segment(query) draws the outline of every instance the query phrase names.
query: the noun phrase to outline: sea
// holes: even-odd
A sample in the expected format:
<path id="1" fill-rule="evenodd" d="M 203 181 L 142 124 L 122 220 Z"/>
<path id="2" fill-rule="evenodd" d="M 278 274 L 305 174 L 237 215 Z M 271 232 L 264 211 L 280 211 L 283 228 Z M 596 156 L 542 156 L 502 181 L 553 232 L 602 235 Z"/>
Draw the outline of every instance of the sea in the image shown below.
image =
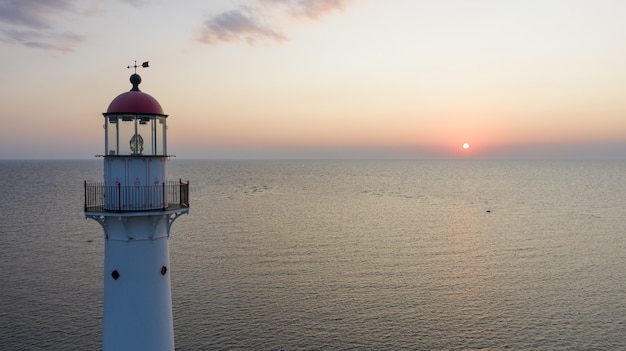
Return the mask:
<path id="1" fill-rule="evenodd" d="M 626 350 L 626 160 L 197 160 L 171 159 L 169 179 L 190 180 L 190 213 L 175 220 L 170 237 L 170 265 L 176 350 Z M 99 350 L 101 346 L 104 236 L 101 226 L 83 216 L 83 181 L 102 181 L 102 160 L 0 160 L 0 350 Z"/>

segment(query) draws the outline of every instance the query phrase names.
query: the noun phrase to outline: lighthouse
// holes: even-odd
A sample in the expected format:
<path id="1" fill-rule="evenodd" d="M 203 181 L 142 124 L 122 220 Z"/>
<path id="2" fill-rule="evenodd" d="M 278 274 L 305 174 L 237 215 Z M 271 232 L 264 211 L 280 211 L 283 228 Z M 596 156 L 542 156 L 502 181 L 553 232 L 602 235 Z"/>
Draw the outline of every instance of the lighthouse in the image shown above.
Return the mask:
<path id="1" fill-rule="evenodd" d="M 139 89 L 141 78 L 136 72 L 137 64 L 130 78 L 132 89 L 117 96 L 109 105 L 104 115 L 103 182 L 92 183 L 84 182 L 84 210 L 85 216 L 98 222 L 104 230 L 104 285 L 102 350 L 174 350 L 174 342 L 170 274 L 169 247 L 170 229 L 176 219 L 189 211 L 189 182 L 168 180 L 167 166 L 169 157 L 167 151 L 167 116 L 157 100 Z"/>

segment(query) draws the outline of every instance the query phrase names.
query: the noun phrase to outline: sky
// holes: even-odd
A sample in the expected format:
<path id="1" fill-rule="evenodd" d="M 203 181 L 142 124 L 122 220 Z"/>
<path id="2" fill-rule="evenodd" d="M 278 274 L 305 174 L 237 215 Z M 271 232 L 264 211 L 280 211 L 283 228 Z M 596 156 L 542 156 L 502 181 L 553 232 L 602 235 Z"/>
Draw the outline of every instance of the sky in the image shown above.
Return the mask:
<path id="1" fill-rule="evenodd" d="M 150 61 L 150 67 L 137 69 L 143 80 L 140 89 L 158 99 L 168 116 L 168 152 L 181 158 L 536 158 L 626 158 L 626 1 L 620 0 L 242 0 L 237 1 L 95 0 L 0 0 L 0 158 L 91 158 L 104 153 L 103 114 L 114 97 L 130 89 L 128 65 Z"/>

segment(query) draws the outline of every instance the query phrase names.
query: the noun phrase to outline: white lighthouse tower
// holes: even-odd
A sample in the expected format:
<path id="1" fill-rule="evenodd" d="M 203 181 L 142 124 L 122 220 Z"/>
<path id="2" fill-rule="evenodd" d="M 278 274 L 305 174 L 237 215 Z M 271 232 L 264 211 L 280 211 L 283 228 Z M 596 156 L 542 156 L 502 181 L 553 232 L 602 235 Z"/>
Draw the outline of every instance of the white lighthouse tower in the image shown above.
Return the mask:
<path id="1" fill-rule="evenodd" d="M 95 220 L 103 227 L 105 236 L 104 271 L 103 335 L 102 350 L 174 350 L 173 324 L 170 280 L 169 247 L 170 228 L 175 219 L 189 210 L 189 182 L 167 180 L 167 116 L 156 99 L 140 90 L 141 77 L 135 73 L 130 78 L 132 89 L 115 97 L 104 114 L 104 183 L 85 183 L 85 216 Z"/>

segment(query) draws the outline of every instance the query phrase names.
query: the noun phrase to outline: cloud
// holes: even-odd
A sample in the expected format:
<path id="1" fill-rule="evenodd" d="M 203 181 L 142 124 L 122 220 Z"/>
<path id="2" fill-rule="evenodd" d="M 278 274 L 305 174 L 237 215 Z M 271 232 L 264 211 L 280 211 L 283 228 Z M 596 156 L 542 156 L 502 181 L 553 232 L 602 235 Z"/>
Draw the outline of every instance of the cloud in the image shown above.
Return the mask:
<path id="1" fill-rule="evenodd" d="M 261 40 L 272 40 L 278 42 L 287 41 L 287 36 L 277 29 L 277 23 L 286 18 L 299 18 L 318 19 L 331 12 L 343 9 L 354 0 L 252 0 L 247 5 L 212 16 L 204 21 L 199 41 L 209 44 L 217 44 L 221 42 L 227 42 L 244 41 L 251 45 Z M 273 16 L 278 13 L 277 17 Z"/>
<path id="2" fill-rule="evenodd" d="M 83 36 L 70 31 L 60 30 L 54 27 L 58 21 L 76 13 L 74 5 L 77 1 L 69 0 L 0 0 L 0 40 L 17 43 L 32 48 L 61 51 L 72 51 L 75 45 L 85 40 Z"/>
<path id="3" fill-rule="evenodd" d="M 32 48 L 67 52 L 72 51 L 76 44 L 83 42 L 86 39 L 82 36 L 72 32 L 55 33 L 51 33 L 44 31 L 7 29 L 0 32 L 4 38 L 3 40 L 8 40 L 19 43 L 25 46 Z"/>
<path id="4" fill-rule="evenodd" d="M 51 28 L 54 19 L 59 13 L 71 11 L 72 7 L 72 0 L 0 0 L 0 21 L 8 24 L 40 29 Z"/>
<path id="5" fill-rule="evenodd" d="M 224 12 L 205 20 L 203 29 L 201 35 L 200 41 L 210 44 L 215 44 L 219 42 L 245 41 L 252 46 L 258 39 L 271 39 L 279 42 L 288 39 L 277 30 L 263 23 L 259 18 L 259 13 L 247 7 L 241 7 L 241 8 Z"/>

